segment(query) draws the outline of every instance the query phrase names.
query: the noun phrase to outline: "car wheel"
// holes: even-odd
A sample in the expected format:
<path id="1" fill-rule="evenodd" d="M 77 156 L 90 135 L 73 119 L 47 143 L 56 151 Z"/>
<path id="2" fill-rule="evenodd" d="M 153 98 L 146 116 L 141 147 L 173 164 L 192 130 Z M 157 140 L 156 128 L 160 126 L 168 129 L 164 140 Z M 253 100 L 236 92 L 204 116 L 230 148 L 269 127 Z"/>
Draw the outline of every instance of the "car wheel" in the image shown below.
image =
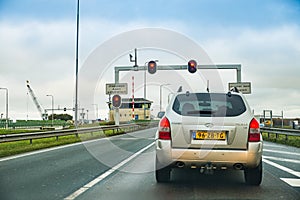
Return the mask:
<path id="1" fill-rule="evenodd" d="M 257 186 L 261 184 L 262 180 L 262 170 L 263 172 L 262 165 L 262 161 L 260 161 L 259 165 L 257 167 L 249 169 L 245 169 L 244 172 L 245 182 L 249 185 L 255 185 Z"/>
<path id="2" fill-rule="evenodd" d="M 156 181 L 159 183 L 168 182 L 170 181 L 171 171 L 170 167 L 166 166 L 165 167 L 160 164 L 157 158 L 156 159 L 156 169 L 155 173 L 156 177 Z"/>

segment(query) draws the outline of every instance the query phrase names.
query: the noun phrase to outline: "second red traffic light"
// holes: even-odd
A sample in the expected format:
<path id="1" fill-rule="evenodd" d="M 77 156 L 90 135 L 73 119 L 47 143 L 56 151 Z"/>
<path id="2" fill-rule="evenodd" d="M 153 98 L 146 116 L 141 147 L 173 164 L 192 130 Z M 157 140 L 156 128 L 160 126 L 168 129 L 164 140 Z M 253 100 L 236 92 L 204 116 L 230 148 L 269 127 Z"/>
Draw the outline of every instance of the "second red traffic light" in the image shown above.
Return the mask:
<path id="1" fill-rule="evenodd" d="M 118 108 L 121 106 L 121 99 L 120 95 L 115 95 L 112 97 L 112 101 L 113 107 Z"/>
<path id="2" fill-rule="evenodd" d="M 194 60 L 190 60 L 188 63 L 188 71 L 191 73 L 195 73 L 197 70 L 197 62 Z"/>
<path id="3" fill-rule="evenodd" d="M 151 75 L 152 74 L 156 73 L 157 67 L 157 65 L 155 61 L 149 61 L 148 64 L 148 71 Z"/>

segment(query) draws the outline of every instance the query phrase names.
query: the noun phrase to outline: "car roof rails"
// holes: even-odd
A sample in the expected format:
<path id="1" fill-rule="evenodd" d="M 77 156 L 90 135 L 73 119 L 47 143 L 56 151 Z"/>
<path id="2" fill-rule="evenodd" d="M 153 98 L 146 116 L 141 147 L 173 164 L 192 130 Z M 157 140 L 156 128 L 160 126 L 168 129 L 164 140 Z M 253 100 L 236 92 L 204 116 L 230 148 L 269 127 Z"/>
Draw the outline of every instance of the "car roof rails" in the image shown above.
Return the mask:
<path id="1" fill-rule="evenodd" d="M 229 90 L 232 92 L 240 93 L 239 92 L 239 91 L 237 87 L 233 87 Z"/>
<path id="2" fill-rule="evenodd" d="M 182 86 L 180 86 L 177 91 L 177 93 L 182 92 Z"/>

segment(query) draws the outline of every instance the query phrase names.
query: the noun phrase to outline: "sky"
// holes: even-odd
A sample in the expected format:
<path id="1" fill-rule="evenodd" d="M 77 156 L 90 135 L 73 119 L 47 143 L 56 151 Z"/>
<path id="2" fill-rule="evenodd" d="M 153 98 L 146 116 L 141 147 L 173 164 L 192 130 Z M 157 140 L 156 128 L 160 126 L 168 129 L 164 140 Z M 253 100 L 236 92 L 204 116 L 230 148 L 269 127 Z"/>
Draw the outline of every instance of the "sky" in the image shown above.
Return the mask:
<path id="1" fill-rule="evenodd" d="M 300 117 L 300 0 L 254 0 L 250 1 L 224 0 L 145 0 L 135 1 L 113 0 L 80 0 L 79 46 L 79 75 L 98 48 L 126 32 L 146 28 L 155 28 L 172 31 L 185 36 L 199 45 L 209 58 L 210 62 L 216 64 L 242 64 L 242 81 L 252 83 L 252 94 L 245 96 L 256 115 L 262 114 L 264 110 L 273 110 L 273 115 L 281 115 L 282 110 L 285 117 L 291 118 Z M 51 99 L 48 95 L 53 95 L 55 108 L 73 108 L 75 95 L 75 52 L 76 30 L 76 0 L 0 0 L 0 87 L 9 88 L 9 117 L 14 120 L 19 119 L 40 119 L 39 114 L 28 92 L 26 85 L 26 80 L 30 80 L 30 85 L 42 107 L 46 109 L 51 109 Z M 216 70 L 212 72 L 200 71 L 198 75 L 202 77 L 201 81 L 185 71 L 167 72 L 158 72 L 155 76 L 147 75 L 147 98 L 153 101 L 152 109 L 154 116 L 159 108 L 159 84 L 169 84 L 162 88 L 164 96 L 162 102 L 164 108 L 167 103 L 167 95 L 177 90 L 180 82 L 186 82 L 190 85 L 198 85 L 192 88 L 205 91 L 206 84 L 201 75 L 210 73 L 218 78 L 210 80 L 212 86 L 216 79 L 221 80 L 226 91 L 229 82 L 236 82 L 236 75 L 234 70 Z M 79 106 L 89 115 L 89 119 L 95 119 L 98 106 L 98 118 L 103 119 L 107 118 L 108 109 L 107 105 L 108 97 L 105 93 L 104 84 L 113 82 L 114 76 L 113 67 L 121 65 L 126 66 L 134 65 L 129 60 L 129 53 L 133 54 L 133 49 L 132 52 L 125 51 L 111 60 L 109 65 L 102 66 L 99 62 L 100 74 L 97 78 L 97 85 L 85 88 L 80 91 L 93 89 L 92 102 L 86 103 L 79 98 Z M 158 59 L 160 65 L 177 64 L 186 64 L 189 58 L 184 58 L 174 52 L 167 51 L 157 48 L 141 48 L 138 52 L 138 65 L 143 66 L 150 59 Z M 143 80 L 144 72 L 122 72 L 121 80 L 129 85 L 129 94 L 122 97 L 127 98 L 131 96 L 131 76 L 135 76 L 135 97 L 143 97 Z M 0 89 L 0 114 L 5 115 L 5 91 Z M 84 83 L 79 78 L 79 85 Z M 124 45 L 131 41 L 124 41 Z M 72 110 L 68 112 L 73 116 Z M 106 56 L 104 51 L 101 56 Z M 198 63 L 203 64 L 201 59 Z"/>

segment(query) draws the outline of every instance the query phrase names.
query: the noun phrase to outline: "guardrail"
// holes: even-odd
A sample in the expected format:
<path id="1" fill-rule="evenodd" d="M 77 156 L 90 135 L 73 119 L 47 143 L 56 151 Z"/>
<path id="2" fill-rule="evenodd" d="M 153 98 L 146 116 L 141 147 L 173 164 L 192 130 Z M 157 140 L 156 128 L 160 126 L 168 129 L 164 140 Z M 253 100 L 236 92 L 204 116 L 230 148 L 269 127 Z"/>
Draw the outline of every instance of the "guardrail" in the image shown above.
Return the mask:
<path id="1" fill-rule="evenodd" d="M 26 140 L 30 140 L 30 144 L 32 144 L 32 140 L 35 139 L 48 138 L 52 137 L 56 137 L 57 141 L 59 136 L 76 135 L 77 138 L 79 134 L 84 134 L 89 133 L 93 134 L 95 132 L 103 131 L 104 133 L 109 130 L 113 130 L 113 132 L 120 130 L 122 130 L 125 132 L 130 132 L 147 128 L 155 127 L 157 126 L 157 122 L 154 123 L 142 123 L 134 124 L 114 125 L 97 127 L 85 128 L 75 129 L 59 130 L 55 131 L 39 132 L 28 133 L 12 134 L 0 135 L 0 143 L 17 141 Z"/>
<path id="2" fill-rule="evenodd" d="M 288 136 L 300 136 L 300 130 L 290 129 L 273 128 L 270 128 L 262 127 L 260 128 L 261 132 L 266 132 L 268 135 L 268 139 L 270 138 L 270 134 L 274 134 L 276 135 L 276 139 L 278 139 L 278 135 L 285 135 L 285 140 L 288 140 Z"/>

